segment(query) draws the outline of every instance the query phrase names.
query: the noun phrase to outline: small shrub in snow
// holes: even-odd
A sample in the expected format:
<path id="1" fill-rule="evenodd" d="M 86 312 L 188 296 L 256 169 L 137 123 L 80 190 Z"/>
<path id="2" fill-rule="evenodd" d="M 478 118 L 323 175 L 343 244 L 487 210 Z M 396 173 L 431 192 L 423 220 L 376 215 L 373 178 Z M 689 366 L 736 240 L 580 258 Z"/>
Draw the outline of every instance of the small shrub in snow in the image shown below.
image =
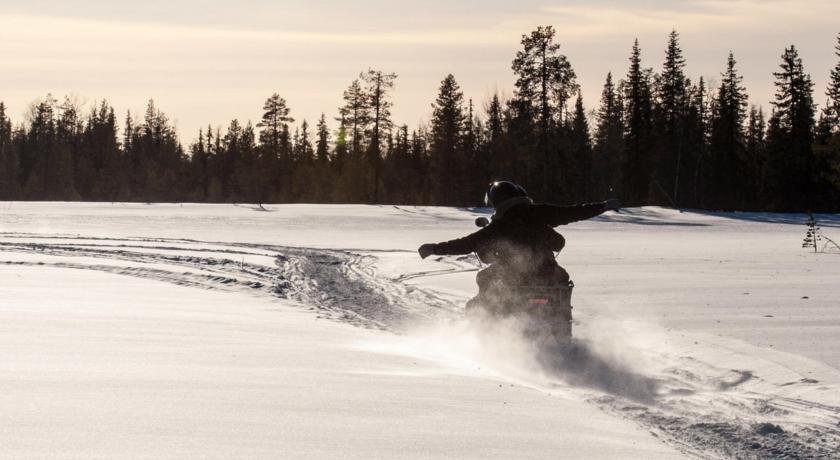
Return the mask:
<path id="1" fill-rule="evenodd" d="M 822 238 L 820 234 L 820 228 L 817 224 L 816 220 L 812 214 L 808 212 L 808 219 L 806 222 L 807 229 L 805 238 L 804 238 L 802 246 L 804 248 L 813 248 L 815 253 L 817 252 L 818 248 L 818 244 Z"/>
<path id="2" fill-rule="evenodd" d="M 802 244 L 802 248 L 813 248 L 815 253 L 820 252 L 825 252 L 826 248 L 830 245 L 839 250 L 840 250 L 840 246 L 831 239 L 822 234 L 814 215 L 808 212 L 808 219 L 806 222 L 807 229 L 805 237 Z M 819 244 L 824 241 L 824 243 L 821 250 L 819 250 Z"/>

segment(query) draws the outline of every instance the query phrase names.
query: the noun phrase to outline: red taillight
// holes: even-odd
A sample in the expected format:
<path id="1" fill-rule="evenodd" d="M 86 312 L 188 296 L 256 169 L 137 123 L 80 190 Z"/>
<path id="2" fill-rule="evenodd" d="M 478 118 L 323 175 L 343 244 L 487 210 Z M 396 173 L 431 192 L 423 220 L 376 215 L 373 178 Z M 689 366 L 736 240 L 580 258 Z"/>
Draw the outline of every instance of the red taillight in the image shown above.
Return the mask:
<path id="1" fill-rule="evenodd" d="M 546 305 L 549 303 L 549 299 L 545 298 L 533 298 L 529 300 L 532 305 Z"/>

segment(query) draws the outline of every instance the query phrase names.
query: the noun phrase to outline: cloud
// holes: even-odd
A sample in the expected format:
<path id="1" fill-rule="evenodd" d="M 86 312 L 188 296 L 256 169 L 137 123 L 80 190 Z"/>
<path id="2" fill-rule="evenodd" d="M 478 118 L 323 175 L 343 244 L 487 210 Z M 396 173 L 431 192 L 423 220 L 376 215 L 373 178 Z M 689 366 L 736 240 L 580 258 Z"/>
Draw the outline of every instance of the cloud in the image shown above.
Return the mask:
<path id="1" fill-rule="evenodd" d="M 667 33 L 675 27 L 681 34 L 690 76 L 716 77 L 722 69 L 727 51 L 734 50 L 753 101 L 765 105 L 773 90 L 771 79 L 784 45 L 796 42 L 820 92 L 829 68 L 834 64 L 833 45 L 840 2 L 815 0 L 805 6 L 789 0 L 680 1 L 644 0 L 621 2 L 593 1 L 434 1 L 396 6 L 383 0 L 340 2 L 331 0 L 289 1 L 246 0 L 236 3 L 150 0 L 144 3 L 130 2 L 33 0 L 7 4 L 0 16 L 0 94 L 13 112 L 22 113 L 32 99 L 47 92 L 80 94 L 89 99 L 106 96 L 120 110 L 140 111 L 151 96 L 190 134 L 209 122 L 224 125 L 233 117 L 256 120 L 264 98 L 276 91 L 287 97 L 298 120 L 334 113 L 344 87 L 363 69 L 373 67 L 398 73 L 394 111 L 395 121 L 415 124 L 427 116 L 439 82 L 447 73 L 454 72 L 467 96 L 476 98 L 478 103 L 494 89 L 509 90 L 513 80 L 509 64 L 519 45 L 520 36 L 538 25 L 552 24 L 579 77 L 587 105 L 595 106 L 606 71 L 623 76 L 633 38 L 640 37 L 646 66 L 660 67 Z"/>
<path id="2" fill-rule="evenodd" d="M 749 32 L 768 31 L 778 31 L 785 29 L 787 24 L 837 26 L 836 20 L 840 12 L 840 1 L 813 1 L 804 9 L 801 1 L 711 0 L 706 1 L 667 2 L 681 7 L 655 7 L 651 5 L 644 7 L 628 3 L 621 5 L 598 3 L 557 5 L 545 7 L 541 18 L 553 23 L 562 24 L 563 33 L 576 38 L 601 38 L 625 34 L 629 32 L 643 34 L 650 31 L 661 31 L 676 28 L 683 32 L 703 32 L 712 34 L 721 27 Z M 660 2 L 647 2 L 659 6 Z"/>

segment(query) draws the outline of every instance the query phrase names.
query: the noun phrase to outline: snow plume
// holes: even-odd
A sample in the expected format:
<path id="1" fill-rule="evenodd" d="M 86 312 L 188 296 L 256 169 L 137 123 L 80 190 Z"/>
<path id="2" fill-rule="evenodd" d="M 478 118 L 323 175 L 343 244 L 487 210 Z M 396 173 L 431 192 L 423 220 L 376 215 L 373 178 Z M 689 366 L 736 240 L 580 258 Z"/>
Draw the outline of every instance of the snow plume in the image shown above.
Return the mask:
<path id="1" fill-rule="evenodd" d="M 375 341 L 370 341 L 360 344 L 360 348 L 379 353 L 409 356 L 436 364 L 440 367 L 440 372 L 504 379 L 531 386 L 542 386 L 545 380 L 536 356 L 537 349 L 534 344 L 524 339 L 520 332 L 522 329 L 515 320 L 477 321 L 455 320 L 431 324 L 427 323 L 410 328 L 406 333 L 398 336 L 381 336 Z"/>
<path id="2" fill-rule="evenodd" d="M 529 336 L 525 322 L 516 318 L 486 318 L 481 317 L 416 328 L 397 339 L 364 344 L 363 348 L 375 352 L 410 356 L 436 363 L 442 367 L 441 371 L 501 379 L 545 391 L 561 391 L 566 386 L 586 388 L 645 403 L 654 402 L 658 387 L 658 381 L 644 375 L 645 360 L 634 346 L 643 341 L 633 336 L 635 329 L 617 322 L 597 320 L 575 332 L 576 338 L 566 343 L 558 343 Z"/>
<path id="3" fill-rule="evenodd" d="M 649 356 L 650 352 L 655 349 L 658 330 L 653 326 L 598 317 L 590 317 L 584 322 L 575 324 L 574 339 L 568 343 L 548 347 L 540 351 L 540 361 L 546 370 L 566 383 L 578 387 L 585 387 L 644 403 L 653 403 L 657 396 L 660 386 L 659 380 L 650 376 L 654 374 Z"/>

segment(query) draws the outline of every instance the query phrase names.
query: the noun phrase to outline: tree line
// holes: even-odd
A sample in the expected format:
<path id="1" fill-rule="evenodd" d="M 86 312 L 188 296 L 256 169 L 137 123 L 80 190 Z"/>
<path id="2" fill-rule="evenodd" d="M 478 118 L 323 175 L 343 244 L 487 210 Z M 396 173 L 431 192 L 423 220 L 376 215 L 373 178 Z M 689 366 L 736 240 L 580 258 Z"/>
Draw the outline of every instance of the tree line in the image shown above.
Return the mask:
<path id="1" fill-rule="evenodd" d="M 224 129 L 207 126 L 185 149 L 168 117 L 150 100 L 141 119 L 128 112 L 120 129 L 114 108 L 103 100 L 85 112 L 70 98 L 59 101 L 50 95 L 32 105 L 23 122 L 14 126 L 0 101 L 0 199 L 171 202 L 282 202 L 381 203 L 470 206 L 479 204 L 487 184 L 494 179 L 513 179 L 523 184 L 539 200 L 566 203 L 621 198 L 626 205 L 659 205 L 721 210 L 840 211 L 840 34 L 835 47 L 838 63 L 831 71 L 825 102 L 818 115 L 814 87 L 795 46 L 785 48 L 774 76 L 776 89 L 770 112 L 750 104 L 734 55 L 730 51 L 717 84 L 688 77 L 677 31 L 669 34 L 661 69 L 643 67 L 638 39 L 632 46 L 626 74 L 607 73 L 597 109 L 587 113 L 573 66 L 561 51 L 553 27 L 545 25 L 525 35 L 510 67 L 517 78 L 511 98 L 495 94 L 480 109 L 466 97 L 451 73 L 441 81 L 428 124 L 411 128 L 393 123 L 391 111 L 396 74 L 372 69 L 360 73 L 345 90 L 334 119 L 322 114 L 313 126 L 306 119 L 297 124 L 285 99 L 276 93 L 266 100 L 258 124 L 234 120 Z"/>

